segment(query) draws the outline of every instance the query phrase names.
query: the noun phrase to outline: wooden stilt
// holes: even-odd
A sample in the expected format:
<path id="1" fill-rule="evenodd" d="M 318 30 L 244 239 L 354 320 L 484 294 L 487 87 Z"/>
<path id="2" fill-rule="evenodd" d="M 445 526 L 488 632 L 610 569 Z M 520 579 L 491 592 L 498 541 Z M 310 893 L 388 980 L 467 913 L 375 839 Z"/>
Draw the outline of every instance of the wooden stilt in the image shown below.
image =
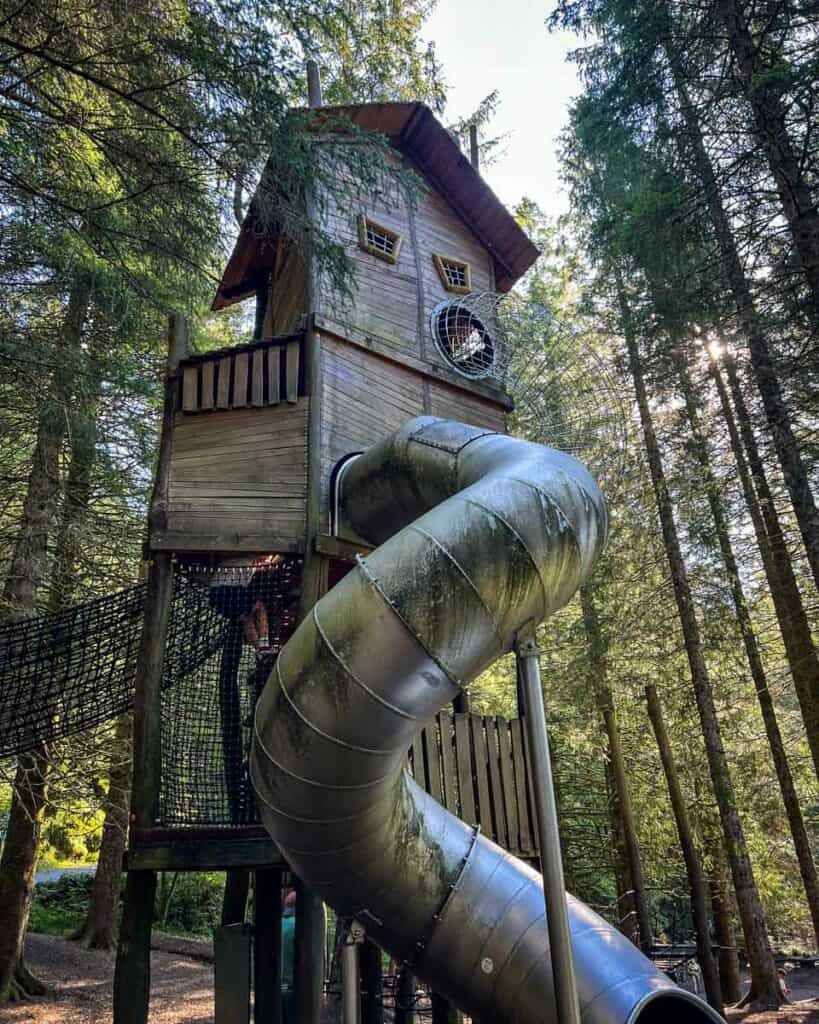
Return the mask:
<path id="1" fill-rule="evenodd" d="M 245 919 L 250 879 L 250 871 L 242 868 L 233 868 L 226 871 L 226 876 L 221 919 L 221 925 L 243 923 Z"/>
<path id="2" fill-rule="evenodd" d="M 257 869 L 255 873 L 254 932 L 254 1024 L 282 1024 L 282 931 L 281 927 L 282 909 L 281 891 L 282 885 L 282 870 L 274 869 Z"/>
<path id="3" fill-rule="evenodd" d="M 360 964 L 363 1001 L 362 1024 L 384 1024 L 383 995 L 382 953 L 380 948 L 370 940 L 365 940 L 360 950 Z"/>
<path id="4" fill-rule="evenodd" d="M 436 993 L 432 993 L 432 1018 L 433 1024 L 461 1024 L 461 1016 L 457 1009 L 442 996 Z"/>
<path id="5" fill-rule="evenodd" d="M 161 760 L 161 687 L 173 585 L 173 566 L 170 552 L 154 553 L 148 576 L 145 608 L 135 683 L 133 763 L 140 768 L 133 776 L 131 804 L 131 824 L 133 829 L 146 829 L 155 824 L 158 815 Z M 114 1024 L 147 1024 L 149 1012 L 150 975 L 150 944 L 157 876 L 154 871 L 136 870 L 129 872 L 115 966 L 113 1013 Z M 149 516 L 149 536 L 163 525 L 167 515 L 167 499 L 172 449 L 172 433 L 176 402 L 177 368 L 187 349 L 188 325 L 184 316 L 173 314 L 169 322 L 167 371 L 159 454 Z"/>
<path id="6" fill-rule="evenodd" d="M 325 967 L 326 919 L 323 903 L 318 895 L 297 882 L 294 981 L 296 1018 L 300 1024 L 319 1024 L 321 1017 Z"/>

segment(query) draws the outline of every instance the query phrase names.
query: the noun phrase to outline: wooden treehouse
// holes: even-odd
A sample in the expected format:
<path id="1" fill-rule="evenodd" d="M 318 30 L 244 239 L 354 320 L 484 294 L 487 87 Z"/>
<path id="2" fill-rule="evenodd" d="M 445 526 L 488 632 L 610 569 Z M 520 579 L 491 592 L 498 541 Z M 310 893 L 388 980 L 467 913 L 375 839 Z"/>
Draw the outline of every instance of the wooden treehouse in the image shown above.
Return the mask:
<path id="1" fill-rule="evenodd" d="M 503 386 L 503 361 L 490 318 L 470 310 L 467 293 L 508 291 L 534 261 L 538 252 L 443 126 L 418 102 L 314 109 L 306 123 L 318 148 L 326 142 L 320 128 L 331 118 L 387 137 L 389 161 L 418 175 L 425 187 L 414 199 L 397 189 L 389 198 L 361 194 L 348 210 L 329 200 L 321 204 L 324 229 L 342 243 L 355 268 L 353 298 L 343 302 L 296 241 L 274 226 L 263 229 L 253 202 L 212 304 L 215 311 L 252 298 L 256 303 L 255 334 L 245 345 L 194 355 L 185 351 L 185 327 L 180 322 L 169 370 L 163 441 L 148 543 L 152 572 L 136 709 L 134 799 L 128 854 L 129 882 L 117 974 L 116 1023 L 146 1021 L 148 994 L 138 970 L 145 969 L 151 921 L 144 908 L 159 870 L 256 869 L 256 905 L 271 907 L 273 924 L 256 929 L 256 960 L 274 946 L 282 863 L 275 845 L 257 822 L 246 769 L 253 705 L 280 647 L 299 620 L 365 549 L 334 537 L 332 486 L 335 467 L 423 412 L 504 432 L 511 401 Z M 436 799 L 517 855 L 535 861 L 538 850 L 521 720 L 480 717 L 460 698 L 457 706 L 427 727 L 410 752 L 409 770 Z M 322 977 L 314 934 L 306 925 L 297 969 L 300 1021 L 313 1019 Z M 180 606 L 199 623 L 196 657 L 177 649 L 174 614 Z M 271 1000 L 257 967 L 256 1020 L 274 1020 Z M 247 972 L 242 965 L 230 985 L 241 994 Z M 309 898 L 303 900 L 304 917 L 312 921 Z"/>

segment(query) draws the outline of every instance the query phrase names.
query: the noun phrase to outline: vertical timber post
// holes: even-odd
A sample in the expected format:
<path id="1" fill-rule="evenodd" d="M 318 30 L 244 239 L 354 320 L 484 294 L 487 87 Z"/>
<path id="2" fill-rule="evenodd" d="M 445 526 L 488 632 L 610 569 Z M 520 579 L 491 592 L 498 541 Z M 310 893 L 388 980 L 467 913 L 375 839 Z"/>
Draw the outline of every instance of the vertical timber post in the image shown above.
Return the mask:
<path id="1" fill-rule="evenodd" d="M 282 1024 L 282 897 L 282 871 L 279 867 L 255 870 L 254 905 L 254 1024 Z"/>
<path id="2" fill-rule="evenodd" d="M 316 269 L 312 262 L 312 254 L 307 254 L 310 261 L 308 276 L 307 327 L 305 338 L 305 358 L 307 393 L 309 402 L 308 425 L 308 461 L 305 554 L 298 620 L 304 619 L 327 588 L 327 562 L 315 549 L 320 526 L 321 446 L 321 343 L 314 321 L 318 294 Z M 297 880 L 296 926 L 294 948 L 294 998 L 296 1017 L 300 1024 L 319 1024 L 323 1000 L 326 947 L 326 918 L 323 904 L 319 896 L 305 887 Z M 314 108 L 321 106 L 322 100 L 318 64 L 312 60 L 307 62 L 308 104 Z M 313 220 L 316 216 L 314 197 L 307 195 L 308 216 Z"/>
<path id="3" fill-rule="evenodd" d="M 155 823 L 158 812 L 161 760 L 161 685 L 172 595 L 173 571 L 171 553 L 165 551 L 151 552 L 151 534 L 164 524 L 167 513 L 167 495 L 172 451 L 178 365 L 187 353 L 189 328 L 186 317 L 174 313 L 169 319 L 168 353 L 159 452 L 148 520 L 148 553 L 150 558 L 144 616 L 135 681 L 133 764 L 138 767 L 133 776 L 131 807 L 131 837 Z M 114 979 L 113 1024 L 148 1024 L 150 992 L 150 944 L 157 876 L 155 871 L 136 870 L 128 872 Z"/>
<path id="4" fill-rule="evenodd" d="M 548 735 L 539 664 L 539 652 L 533 637 L 517 643 L 520 694 L 523 700 L 524 720 L 530 757 L 533 792 L 537 815 L 539 846 L 554 985 L 558 1024 L 580 1024 L 580 1010 L 573 961 L 555 795 L 551 769 Z"/>

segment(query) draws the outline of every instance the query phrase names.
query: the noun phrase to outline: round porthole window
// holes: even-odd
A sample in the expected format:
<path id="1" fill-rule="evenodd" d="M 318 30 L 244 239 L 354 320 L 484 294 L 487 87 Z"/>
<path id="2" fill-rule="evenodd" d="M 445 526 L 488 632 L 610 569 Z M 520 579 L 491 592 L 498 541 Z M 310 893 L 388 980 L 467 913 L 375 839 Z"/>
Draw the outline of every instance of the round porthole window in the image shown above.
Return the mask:
<path id="1" fill-rule="evenodd" d="M 495 347 L 492 337 L 480 317 L 465 305 L 457 301 L 446 301 L 436 306 L 431 315 L 431 329 L 436 345 L 447 363 L 462 375 L 472 378 L 480 378 L 489 374 L 495 362 Z"/>

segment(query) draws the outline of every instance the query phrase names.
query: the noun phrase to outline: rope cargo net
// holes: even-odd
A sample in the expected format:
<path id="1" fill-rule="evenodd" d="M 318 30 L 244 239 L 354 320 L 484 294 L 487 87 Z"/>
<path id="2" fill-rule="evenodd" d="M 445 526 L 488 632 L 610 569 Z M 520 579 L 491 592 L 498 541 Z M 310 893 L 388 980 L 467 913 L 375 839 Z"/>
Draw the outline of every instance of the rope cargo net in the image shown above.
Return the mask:
<path id="1" fill-rule="evenodd" d="M 249 562 L 213 567 L 178 562 L 175 567 L 161 698 L 162 766 L 158 824 L 169 826 L 233 826 L 257 822 L 246 771 L 253 708 L 279 651 L 295 627 L 301 572 L 301 559 L 270 554 Z M 131 709 L 147 588 L 143 582 L 108 596 L 41 617 L 0 625 L 0 758 L 7 758 L 93 729 Z"/>

